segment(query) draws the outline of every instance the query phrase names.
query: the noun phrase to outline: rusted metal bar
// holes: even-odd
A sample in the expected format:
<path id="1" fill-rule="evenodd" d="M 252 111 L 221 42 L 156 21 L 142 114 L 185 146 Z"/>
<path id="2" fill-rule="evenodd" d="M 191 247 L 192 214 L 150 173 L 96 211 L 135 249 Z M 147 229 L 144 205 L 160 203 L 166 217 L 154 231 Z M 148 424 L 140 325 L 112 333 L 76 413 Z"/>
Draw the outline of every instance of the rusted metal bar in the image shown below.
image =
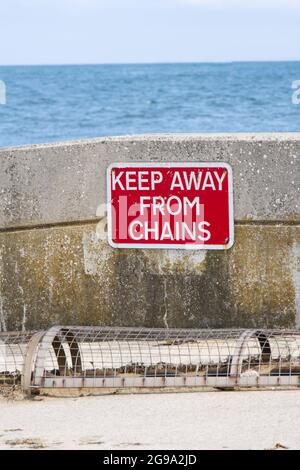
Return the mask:
<path id="1" fill-rule="evenodd" d="M 0 334 L 0 363 L 0 383 L 12 381 L 14 377 L 22 377 L 21 384 L 24 390 L 60 388 L 93 388 L 97 389 L 120 388 L 210 387 L 225 388 L 241 387 L 300 386 L 300 332 L 295 330 L 232 329 L 228 330 L 163 329 L 103 327 L 55 326 L 46 331 L 30 334 L 12 333 Z"/>

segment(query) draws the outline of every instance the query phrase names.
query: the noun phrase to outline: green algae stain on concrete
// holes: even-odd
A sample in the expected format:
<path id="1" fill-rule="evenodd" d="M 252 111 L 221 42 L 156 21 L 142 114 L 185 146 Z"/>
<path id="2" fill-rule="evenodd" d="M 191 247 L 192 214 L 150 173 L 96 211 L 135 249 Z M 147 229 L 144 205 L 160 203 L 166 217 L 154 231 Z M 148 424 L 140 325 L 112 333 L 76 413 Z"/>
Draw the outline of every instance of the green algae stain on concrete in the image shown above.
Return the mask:
<path id="1" fill-rule="evenodd" d="M 42 328 L 55 324 L 93 324 L 171 327 L 222 327 L 293 326 L 299 319 L 299 255 L 300 249 L 299 228 L 295 226 L 270 226 L 244 225 L 236 227 L 236 241 L 234 247 L 227 251 L 218 251 L 130 250 L 113 249 L 99 235 L 96 223 L 10 232 L 0 234 L 0 329 Z"/>
<path id="2" fill-rule="evenodd" d="M 138 325 L 167 327 L 300 327 L 300 236 L 299 225 L 299 187 L 297 177 L 299 172 L 300 134 L 276 134 L 270 135 L 235 135 L 219 136 L 199 135 L 130 137 L 102 139 L 96 141 L 58 144 L 14 149 L 3 149 L 0 153 L 2 200 L 0 207 L 0 323 L 0 330 L 42 328 L 55 324 Z M 143 250 L 120 250 L 109 247 L 106 241 L 106 202 L 105 187 L 107 166 L 114 161 L 159 161 L 200 161 L 224 161 L 232 165 L 234 178 L 235 245 L 228 251 Z"/>
<path id="3" fill-rule="evenodd" d="M 236 316 L 236 324 L 244 318 L 243 325 L 255 327 L 272 327 L 276 326 L 287 327 L 295 326 L 299 314 L 297 302 L 297 284 L 294 279 L 299 268 L 299 262 L 294 258 L 295 246 L 300 247 L 300 238 L 299 228 L 295 226 L 248 226 L 237 229 L 235 249 L 231 251 L 229 264 L 230 272 L 230 288 Z"/>
<path id="4" fill-rule="evenodd" d="M 26 328 L 43 328 L 51 324 L 64 323 L 84 324 L 85 322 L 106 321 L 106 315 L 105 305 L 100 302 L 101 296 L 101 286 L 91 277 L 84 274 L 83 253 L 81 241 L 82 236 L 79 227 L 69 227 L 16 232 L 0 235 L 5 240 L 2 244 L 3 256 L 6 261 L 2 269 L 2 292 L 5 292 L 4 309 L 9 312 L 8 329 L 20 328 L 24 322 L 23 313 L 25 305 L 26 311 Z"/>

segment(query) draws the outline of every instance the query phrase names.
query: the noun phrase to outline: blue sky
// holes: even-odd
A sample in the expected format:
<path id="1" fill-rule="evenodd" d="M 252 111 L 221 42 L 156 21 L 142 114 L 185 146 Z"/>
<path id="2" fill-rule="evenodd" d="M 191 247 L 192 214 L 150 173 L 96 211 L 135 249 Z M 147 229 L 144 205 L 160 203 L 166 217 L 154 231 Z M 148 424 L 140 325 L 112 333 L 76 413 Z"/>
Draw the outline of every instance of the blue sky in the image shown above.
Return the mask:
<path id="1" fill-rule="evenodd" d="M 300 60 L 300 0 L 0 0 L 0 64 L 119 63 L 209 61 L 272 60 Z"/>

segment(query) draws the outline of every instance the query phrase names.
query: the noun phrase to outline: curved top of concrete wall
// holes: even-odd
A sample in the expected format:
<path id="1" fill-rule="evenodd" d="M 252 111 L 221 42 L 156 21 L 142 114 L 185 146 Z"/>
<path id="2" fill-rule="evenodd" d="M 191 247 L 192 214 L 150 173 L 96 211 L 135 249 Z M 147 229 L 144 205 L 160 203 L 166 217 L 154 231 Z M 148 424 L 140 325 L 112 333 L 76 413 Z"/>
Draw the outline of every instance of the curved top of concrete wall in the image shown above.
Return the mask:
<path id="1" fill-rule="evenodd" d="M 148 140 L 153 141 L 208 141 L 246 141 L 251 142 L 255 141 L 260 142 L 274 141 L 278 142 L 285 141 L 300 141 L 300 131 L 298 132 L 274 132 L 266 133 L 262 132 L 252 133 L 164 133 L 142 134 L 131 134 L 119 136 L 106 136 L 86 139 L 82 139 L 67 141 L 63 141 L 48 143 L 42 143 L 27 145 L 12 147 L 0 147 L 0 153 L 7 150 L 23 150 L 37 148 L 56 147 L 92 144 L 119 141 L 126 142 L 135 141 L 135 142 Z"/>
<path id="2" fill-rule="evenodd" d="M 90 140 L 0 149 L 0 188 L 1 194 L 0 217 L 0 229 L 97 220 L 96 212 L 99 205 L 105 203 L 106 169 L 111 162 L 134 161 L 216 161 L 228 162 L 233 169 L 235 220 L 239 222 L 248 221 L 266 221 L 299 222 L 300 187 L 300 133 L 291 133 L 285 134 L 276 133 L 268 134 L 180 134 L 110 137 Z"/>

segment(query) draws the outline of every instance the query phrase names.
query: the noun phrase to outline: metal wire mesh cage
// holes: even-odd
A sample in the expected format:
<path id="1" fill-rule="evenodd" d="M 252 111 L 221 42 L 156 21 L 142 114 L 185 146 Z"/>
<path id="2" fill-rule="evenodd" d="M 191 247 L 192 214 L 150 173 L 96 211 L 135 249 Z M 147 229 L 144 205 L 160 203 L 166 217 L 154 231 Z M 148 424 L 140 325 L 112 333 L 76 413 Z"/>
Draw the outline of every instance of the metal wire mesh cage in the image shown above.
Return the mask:
<path id="1" fill-rule="evenodd" d="M 17 332 L 0 333 L 0 385 L 13 385 L 20 384 L 23 370 L 26 352 L 28 344 L 35 332 Z"/>
<path id="2" fill-rule="evenodd" d="M 5 380 L 19 380 L 25 390 L 62 388 L 121 389 L 127 388 L 180 387 L 249 387 L 300 386 L 300 331 L 284 330 L 208 330 L 99 327 L 61 327 L 57 326 L 45 331 L 34 333 L 9 333 L 0 335 L 0 344 L 5 344 L 4 365 L 0 351 L 0 376 Z"/>

